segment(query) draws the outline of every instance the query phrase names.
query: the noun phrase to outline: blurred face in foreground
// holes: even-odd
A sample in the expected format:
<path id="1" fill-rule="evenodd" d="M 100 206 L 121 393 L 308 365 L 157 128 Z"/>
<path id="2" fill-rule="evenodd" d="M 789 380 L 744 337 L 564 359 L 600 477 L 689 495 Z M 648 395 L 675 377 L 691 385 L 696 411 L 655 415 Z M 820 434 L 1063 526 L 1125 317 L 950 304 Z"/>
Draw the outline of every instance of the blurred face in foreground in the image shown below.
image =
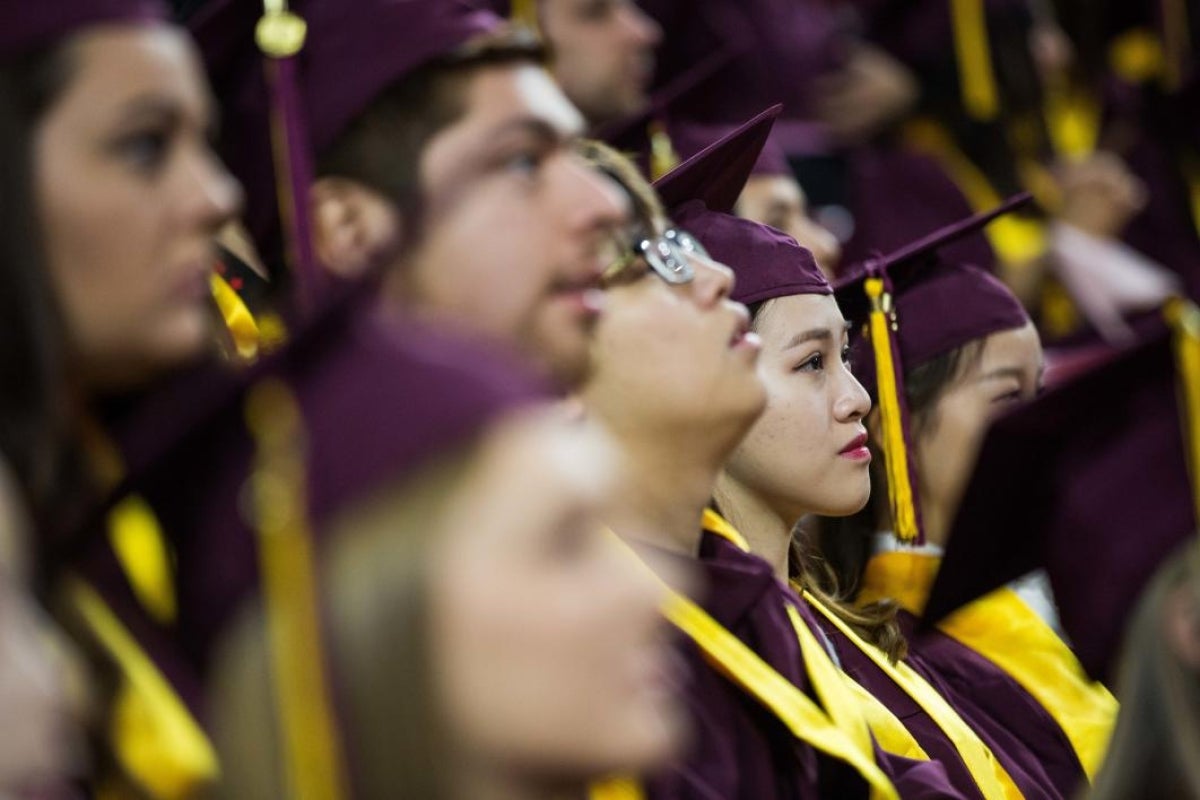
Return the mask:
<path id="1" fill-rule="evenodd" d="M 584 427 L 567 431 L 527 426 L 503 432 L 484 453 L 465 489 L 475 502 L 457 505 L 448 518 L 449 535 L 434 550 L 429 578 L 433 673 L 439 699 L 447 711 L 448 735 L 473 761 L 491 764 L 497 771 L 568 783 L 613 772 L 653 768 L 673 753 L 680 740 L 681 720 L 675 693 L 678 682 L 668 635 L 659 611 L 664 588 L 598 521 L 611 499 L 617 457 L 608 438 Z"/>
<path id="2" fill-rule="evenodd" d="M 634 114 L 641 110 L 647 101 L 646 93 L 654 72 L 655 50 L 661 41 L 662 32 L 657 23 L 640 10 L 634 0 L 540 0 L 540 26 L 553 51 L 553 73 L 565 92 L 593 125 Z"/>
<path id="3" fill-rule="evenodd" d="M 209 278 L 214 261 L 213 236 L 240 207 L 241 190 L 216 159 L 209 145 L 212 122 L 211 98 L 196 53 L 185 34 L 167 25 L 131 25 L 87 29 L 68 44 L 63 58 L 69 70 L 68 81 L 34 128 L 34 190 L 47 266 L 63 317 L 71 359 L 89 386 L 126 385 L 202 352 L 212 339 Z"/>

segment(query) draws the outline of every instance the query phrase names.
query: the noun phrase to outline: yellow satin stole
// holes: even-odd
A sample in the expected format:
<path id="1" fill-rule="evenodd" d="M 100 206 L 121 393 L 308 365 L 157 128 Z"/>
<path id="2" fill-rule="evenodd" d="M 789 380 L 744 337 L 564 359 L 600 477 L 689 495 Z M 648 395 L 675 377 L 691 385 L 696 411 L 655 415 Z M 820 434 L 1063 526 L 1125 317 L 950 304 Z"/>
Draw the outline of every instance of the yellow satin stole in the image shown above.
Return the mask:
<path id="1" fill-rule="evenodd" d="M 1118 709 L 1117 701 L 1103 685 L 1089 680 L 1071 650 L 1053 630 L 1011 589 L 1003 588 L 972 603 L 941 622 L 938 629 L 995 664 L 1025 690 L 1048 712 L 1065 734 L 1089 779 L 1093 779 L 1103 760 Z M 910 613 L 919 615 L 924 607 L 941 559 L 934 556 L 899 551 L 878 554 L 869 561 L 859 602 L 865 604 L 890 597 Z"/>
<path id="2" fill-rule="evenodd" d="M 955 747 L 984 797 L 994 800 L 1019 798 L 1023 795 L 987 746 L 943 697 L 918 674 L 902 662 L 893 665 L 882 651 L 862 639 L 812 594 L 793 584 L 809 605 L 828 619 L 850 643 L 864 653 L 929 715 Z M 841 679 L 850 689 L 881 748 L 892 754 L 918 760 L 930 760 L 912 734 L 886 706 L 847 674 L 838 670 Z M 714 514 L 705 518 L 705 528 L 744 550 L 749 550 L 748 543 L 727 521 Z M 807 660 L 811 644 L 811 633 L 794 609 L 789 608 L 789 613 Z"/>
<path id="3" fill-rule="evenodd" d="M 770 711 L 794 737 L 821 753 L 852 766 L 868 784 L 872 800 L 898 800 L 898 795 L 890 780 L 875 763 L 873 742 L 867 722 L 841 672 L 807 626 L 801 624 L 800 642 L 809 678 L 820 701 L 821 706 L 784 677 L 692 600 L 668 588 L 663 610 L 665 617 L 698 645 L 712 665 Z M 716 514 L 706 511 L 703 522 L 706 529 L 729 525 Z M 632 550 L 626 549 L 641 569 L 649 569 Z"/>

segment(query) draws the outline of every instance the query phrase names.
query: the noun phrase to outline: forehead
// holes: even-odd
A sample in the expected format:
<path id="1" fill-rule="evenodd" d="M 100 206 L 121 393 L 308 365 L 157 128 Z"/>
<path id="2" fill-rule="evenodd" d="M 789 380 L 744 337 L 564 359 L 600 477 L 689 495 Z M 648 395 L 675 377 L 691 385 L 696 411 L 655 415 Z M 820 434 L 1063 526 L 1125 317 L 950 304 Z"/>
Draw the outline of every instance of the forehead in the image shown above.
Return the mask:
<path id="1" fill-rule="evenodd" d="M 978 367 L 983 372 L 1001 368 L 1040 369 L 1044 360 L 1039 335 L 1031 322 L 1022 327 L 992 334 L 985 339 Z"/>
<path id="2" fill-rule="evenodd" d="M 839 342 L 845 329 L 845 320 L 833 296 L 816 294 L 802 294 L 776 298 L 765 304 L 759 316 L 756 328 L 768 346 L 783 347 L 793 336 L 812 330 L 829 330 Z"/>
<path id="3" fill-rule="evenodd" d="M 576 137 L 585 129 L 583 117 L 562 92 L 546 70 L 540 65 L 529 63 L 517 63 L 483 67 L 474 72 L 468 82 L 464 115 L 452 128 L 463 136 L 496 129 L 518 121 L 536 121 L 563 138 Z"/>
<path id="4" fill-rule="evenodd" d="M 196 53 L 187 36 L 180 30 L 165 24 L 96 26 L 71 40 L 68 53 L 72 63 L 71 79 L 59 103 L 63 107 L 75 107 L 89 118 L 102 123 L 108 121 L 102 108 L 120 108 L 147 97 L 171 101 L 197 113 L 209 111 L 208 92 Z"/>

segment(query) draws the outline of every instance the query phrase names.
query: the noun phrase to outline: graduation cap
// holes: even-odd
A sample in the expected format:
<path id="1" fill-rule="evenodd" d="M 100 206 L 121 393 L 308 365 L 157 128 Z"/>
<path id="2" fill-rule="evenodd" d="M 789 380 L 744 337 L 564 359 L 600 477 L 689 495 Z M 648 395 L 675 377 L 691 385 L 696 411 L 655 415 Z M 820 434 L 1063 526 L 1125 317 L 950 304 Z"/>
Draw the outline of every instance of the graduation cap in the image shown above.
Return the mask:
<path id="1" fill-rule="evenodd" d="M 671 125 L 670 132 L 673 146 L 682 159 L 688 159 L 715 142 L 733 133 L 739 126 L 730 124 L 712 123 L 696 123 L 681 121 Z M 783 148 L 778 140 L 774 127 L 763 144 L 751 171 L 751 176 L 764 175 L 793 175 Z M 774 123 L 779 126 L 779 120 Z"/>
<path id="2" fill-rule="evenodd" d="M 736 301 L 749 304 L 794 294 L 832 294 L 832 289 L 810 252 L 785 233 L 759 223 L 734 216 L 731 212 L 746 181 L 755 169 L 781 107 L 777 105 L 764 111 L 710 144 L 656 183 L 655 187 L 676 224 L 696 237 L 715 259 L 731 267 L 737 277 L 732 297 Z"/>
<path id="3" fill-rule="evenodd" d="M 1200 418 L 1200 316 L 1194 306 L 1175 300 L 1172 328 L 1161 326 L 1157 334 L 998 420 L 989 430 L 953 524 L 949 544 L 924 615 L 930 625 L 962 605 L 1034 569 L 1045 568 L 1051 580 L 1064 629 L 1085 669 L 1097 680 L 1110 680 L 1127 620 L 1141 592 L 1163 560 L 1197 532 L 1197 422 Z"/>
<path id="4" fill-rule="evenodd" d="M 708 210 L 719 213 L 731 212 L 769 137 L 772 127 L 782 110 L 782 106 L 776 105 L 763 111 L 697 152 L 686 161 L 654 182 L 654 187 L 668 212 L 672 214 L 685 204 L 694 201 L 701 201 Z"/>
<path id="5" fill-rule="evenodd" d="M 0 28 L 0 59 L 11 61 L 54 44 L 66 36 L 82 28 L 98 24 L 155 22 L 168 20 L 168 11 L 162 0 L 56 0 L 52 2 L 9 2 L 4 11 L 4 24 Z"/>
<path id="6" fill-rule="evenodd" d="M 938 259 L 939 249 L 978 232 L 992 220 L 1030 201 L 1028 193 L 1016 196 L 994 210 L 959 221 L 891 253 L 854 266 L 836 283 L 835 290 L 843 314 L 851 321 L 856 374 L 878 402 L 884 445 L 889 497 L 896 537 L 905 542 L 922 542 L 919 504 L 914 482 L 915 466 L 909 445 L 909 418 L 904 389 L 904 372 L 970 342 L 1001 331 L 1023 327 L 1030 319 L 1018 299 L 997 279 L 977 267 Z"/>
<path id="7" fill-rule="evenodd" d="M 460 0 L 295 0 L 290 8 L 285 0 L 217 0 L 194 15 L 188 23 L 203 53 L 212 82 L 223 107 L 222 154 L 247 191 L 245 222 L 266 258 L 284 254 L 296 282 L 299 306 L 313 309 L 325 283 L 313 251 L 307 199 L 317 159 L 381 93 L 417 68 L 456 52 L 477 37 L 497 31 L 504 23 L 497 15 Z"/>

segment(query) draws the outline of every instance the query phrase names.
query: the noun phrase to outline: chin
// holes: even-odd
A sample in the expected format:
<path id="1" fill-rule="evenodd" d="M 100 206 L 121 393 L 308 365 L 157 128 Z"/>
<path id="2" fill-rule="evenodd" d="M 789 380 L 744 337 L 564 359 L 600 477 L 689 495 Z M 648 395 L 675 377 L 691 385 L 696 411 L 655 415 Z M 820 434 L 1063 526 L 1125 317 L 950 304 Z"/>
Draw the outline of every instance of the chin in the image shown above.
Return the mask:
<path id="1" fill-rule="evenodd" d="M 155 339 L 157 362 L 168 368 L 190 360 L 199 356 L 212 348 L 218 330 L 207 312 L 202 311 L 195 314 L 190 314 L 172 324 L 169 330 L 165 330 Z"/>
<path id="2" fill-rule="evenodd" d="M 674 709 L 655 709 L 649 703 L 637 720 L 631 720 L 620 728 L 621 734 L 614 743 L 610 755 L 604 759 L 607 765 L 601 772 L 604 774 L 635 772 L 640 773 L 655 770 L 679 755 L 687 741 L 689 728 L 686 718 L 683 713 Z"/>
<path id="3" fill-rule="evenodd" d="M 870 497 L 869 485 L 864 491 L 838 498 L 831 498 L 824 508 L 815 512 L 821 516 L 830 517 L 848 517 L 858 513 L 866 507 Z"/>

